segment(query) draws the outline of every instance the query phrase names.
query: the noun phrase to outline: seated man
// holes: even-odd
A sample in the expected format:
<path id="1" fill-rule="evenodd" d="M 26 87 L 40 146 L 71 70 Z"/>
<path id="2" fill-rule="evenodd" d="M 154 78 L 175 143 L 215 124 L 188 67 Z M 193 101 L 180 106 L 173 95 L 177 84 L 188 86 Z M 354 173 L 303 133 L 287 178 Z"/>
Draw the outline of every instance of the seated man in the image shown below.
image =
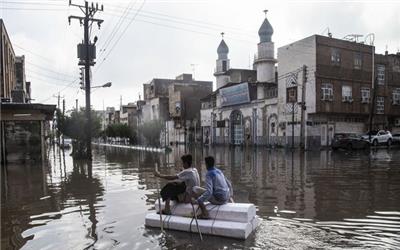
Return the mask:
<path id="1" fill-rule="evenodd" d="M 209 215 L 207 210 L 204 204 L 205 201 L 209 201 L 211 203 L 215 205 L 220 205 L 224 204 L 228 202 L 232 199 L 233 194 L 233 190 L 230 181 L 226 179 L 222 171 L 215 167 L 215 162 L 213 157 L 209 156 L 205 158 L 207 170 L 206 177 L 206 188 L 194 187 L 194 192 L 199 196 L 196 200 L 192 200 L 193 202 L 198 204 L 202 212 L 201 216 L 198 218 L 208 219 Z"/>
<path id="2" fill-rule="evenodd" d="M 155 172 L 155 176 L 169 180 L 178 180 L 175 182 L 171 182 L 165 185 L 162 189 L 160 193 L 162 198 L 165 203 L 165 208 L 161 213 L 171 215 L 170 204 L 170 200 L 175 200 L 181 202 L 189 203 L 193 195 L 193 186 L 200 186 L 200 180 L 199 175 L 197 169 L 192 167 L 192 156 L 189 154 L 181 157 L 183 169 L 182 171 L 175 175 L 163 175 L 156 171 Z"/>

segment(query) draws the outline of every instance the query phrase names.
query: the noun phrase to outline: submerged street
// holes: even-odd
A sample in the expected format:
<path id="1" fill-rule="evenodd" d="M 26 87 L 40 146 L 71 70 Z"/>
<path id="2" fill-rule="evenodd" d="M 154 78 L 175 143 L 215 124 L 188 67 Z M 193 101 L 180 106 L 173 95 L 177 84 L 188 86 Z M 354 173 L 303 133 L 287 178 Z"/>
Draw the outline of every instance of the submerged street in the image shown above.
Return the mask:
<path id="1" fill-rule="evenodd" d="M 56 147 L 49 150 L 48 159 L 43 168 L 39 165 L 9 165 L 2 176 L 2 249 L 109 249 L 113 247 L 120 249 L 157 249 L 161 248 L 192 249 L 240 249 L 244 248 L 261 249 L 308 249 L 312 248 L 397 249 L 400 245 L 400 156 L 397 149 L 380 149 L 376 151 L 339 152 L 325 151 L 293 152 L 282 149 L 216 147 L 212 148 L 191 148 L 194 161 L 203 182 L 205 174 L 204 156 L 215 155 L 217 165 L 232 180 L 235 202 L 253 202 L 258 208 L 257 214 L 263 219 L 258 228 L 246 241 L 204 235 L 205 240 L 201 242 L 198 235 L 168 230 L 162 235 L 159 229 L 144 228 L 144 215 L 154 208 L 154 202 L 157 197 L 157 180 L 153 174 L 155 162 L 159 163 L 161 173 L 172 174 L 179 170 L 179 158 L 185 149 L 176 147 L 168 154 L 100 146 L 95 146 L 92 165 L 71 159 L 69 150 L 63 151 Z"/>

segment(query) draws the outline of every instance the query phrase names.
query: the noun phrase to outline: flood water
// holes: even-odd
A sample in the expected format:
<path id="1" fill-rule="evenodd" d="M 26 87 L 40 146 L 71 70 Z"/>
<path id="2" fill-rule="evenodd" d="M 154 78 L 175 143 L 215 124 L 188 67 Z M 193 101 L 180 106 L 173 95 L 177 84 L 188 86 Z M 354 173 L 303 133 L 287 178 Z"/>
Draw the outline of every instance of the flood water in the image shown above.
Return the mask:
<path id="1" fill-rule="evenodd" d="M 48 159 L 44 165 L 10 165 L 2 175 L 1 217 L 1 245 L 3 249 L 205 249 L 336 249 L 400 249 L 400 149 L 381 149 L 377 151 L 343 152 L 322 151 L 301 153 L 282 150 L 227 148 L 191 149 L 196 165 L 203 181 L 205 176 L 204 155 L 215 155 L 217 165 L 233 183 L 235 202 L 254 202 L 262 220 L 257 230 L 244 241 L 206 235 L 202 243 L 197 234 L 172 231 L 161 234 L 159 230 L 144 227 L 144 215 L 154 208 L 153 204 L 157 196 L 156 190 L 157 182 L 153 175 L 155 162 L 159 163 L 161 173 L 169 174 L 179 170 L 179 157 L 184 148 L 175 148 L 170 154 L 139 151 L 128 149 L 105 147 L 95 147 L 92 164 L 73 160 L 69 155 L 70 151 L 61 151 L 57 148 L 50 149 Z"/>

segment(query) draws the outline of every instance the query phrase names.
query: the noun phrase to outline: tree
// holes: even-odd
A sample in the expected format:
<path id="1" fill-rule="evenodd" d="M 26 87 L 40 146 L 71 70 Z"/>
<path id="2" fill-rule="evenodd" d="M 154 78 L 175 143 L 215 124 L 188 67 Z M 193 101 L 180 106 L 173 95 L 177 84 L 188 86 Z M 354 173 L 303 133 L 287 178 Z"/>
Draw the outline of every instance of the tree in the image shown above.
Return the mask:
<path id="1" fill-rule="evenodd" d="M 57 112 L 57 129 L 64 135 L 68 137 L 73 139 L 73 150 L 72 155 L 78 157 L 86 157 L 86 146 L 85 142 L 86 138 L 85 128 L 87 120 L 86 117 L 85 112 L 82 108 L 79 112 L 75 111 L 75 110 L 71 112 L 70 116 L 62 116 L 61 112 Z M 92 133 L 92 138 L 97 138 L 100 134 L 101 128 L 101 124 L 100 119 L 94 111 L 91 111 L 92 121 L 91 127 Z"/>
<path id="2" fill-rule="evenodd" d="M 163 124 L 162 121 L 158 120 L 154 120 L 152 121 L 146 122 L 140 126 L 140 132 L 144 137 L 147 141 L 147 143 L 151 145 L 158 146 L 160 145 L 160 134 L 163 128 Z"/>
<path id="3" fill-rule="evenodd" d="M 108 125 L 104 132 L 107 137 L 112 137 L 129 138 L 130 142 L 130 143 L 134 143 L 136 140 L 135 138 L 133 129 L 126 124 L 111 124 L 109 125 Z"/>

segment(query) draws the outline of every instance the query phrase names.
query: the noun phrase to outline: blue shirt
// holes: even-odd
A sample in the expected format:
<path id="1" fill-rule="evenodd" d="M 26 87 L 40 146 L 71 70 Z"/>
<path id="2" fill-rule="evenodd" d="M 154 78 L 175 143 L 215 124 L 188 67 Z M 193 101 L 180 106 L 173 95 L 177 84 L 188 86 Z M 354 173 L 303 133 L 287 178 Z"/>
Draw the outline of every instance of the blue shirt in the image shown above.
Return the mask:
<path id="1" fill-rule="evenodd" d="M 205 186 L 206 184 L 206 190 L 197 200 L 197 202 L 202 203 L 206 201 L 211 198 L 212 195 L 213 197 L 219 201 L 225 202 L 229 200 L 233 193 L 231 184 L 225 177 L 221 170 L 220 170 L 215 167 L 209 169 L 206 175 L 206 181 Z"/>

